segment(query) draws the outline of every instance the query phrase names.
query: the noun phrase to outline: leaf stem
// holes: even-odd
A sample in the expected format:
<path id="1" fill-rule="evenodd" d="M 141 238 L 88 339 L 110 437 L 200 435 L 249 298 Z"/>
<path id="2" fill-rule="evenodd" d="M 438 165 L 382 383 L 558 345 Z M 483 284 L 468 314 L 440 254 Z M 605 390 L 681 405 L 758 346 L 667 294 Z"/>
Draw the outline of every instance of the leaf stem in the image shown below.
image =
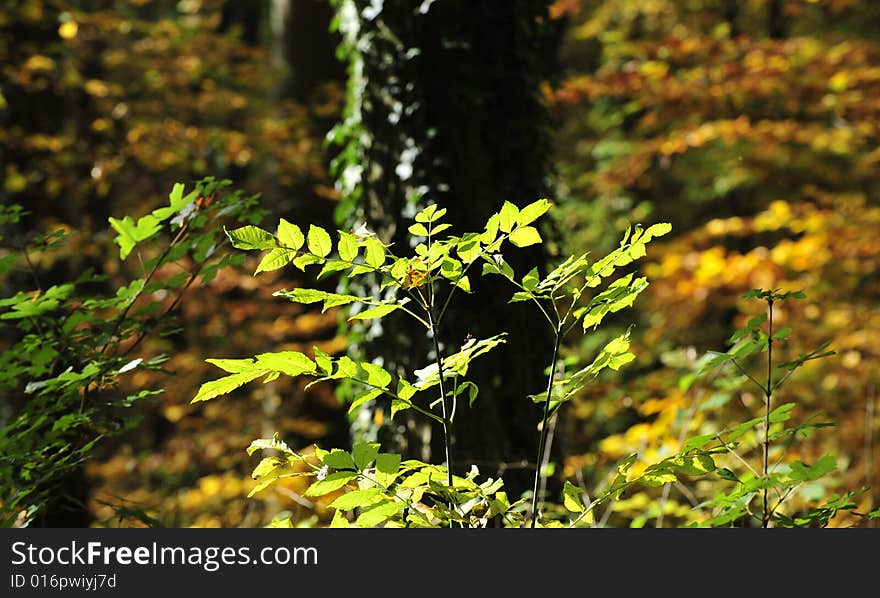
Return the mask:
<path id="1" fill-rule="evenodd" d="M 562 322 L 560 321 L 556 328 L 555 340 L 547 386 L 538 451 L 537 465 L 534 482 L 531 509 L 531 520 L 530 527 L 534 530 L 538 517 L 537 507 L 538 505 L 538 491 L 540 483 L 543 477 L 543 465 L 545 453 L 545 447 L 548 428 L 548 423 L 550 412 L 550 402 L 562 337 Z"/>
<path id="2" fill-rule="evenodd" d="M 449 432 L 449 422 L 447 411 L 446 397 L 443 370 L 442 356 L 439 345 L 438 334 L 438 328 L 434 319 L 433 309 L 428 311 L 428 315 L 436 361 L 438 368 L 438 378 L 440 395 L 444 444 L 445 458 L 447 466 L 447 479 L 449 487 L 453 487 L 453 472 L 451 456 L 451 440 Z"/>
<path id="3" fill-rule="evenodd" d="M 773 389 L 772 380 L 772 360 L 773 338 L 773 298 L 768 299 L 769 321 L 768 348 L 767 371 L 767 380 L 765 389 L 765 409 L 764 428 L 763 451 L 763 463 L 762 474 L 765 479 L 768 475 L 770 436 L 769 438 L 771 401 Z M 763 505 L 762 518 L 762 528 L 768 528 L 771 512 L 768 507 L 768 488 L 764 487 L 762 494 Z"/>

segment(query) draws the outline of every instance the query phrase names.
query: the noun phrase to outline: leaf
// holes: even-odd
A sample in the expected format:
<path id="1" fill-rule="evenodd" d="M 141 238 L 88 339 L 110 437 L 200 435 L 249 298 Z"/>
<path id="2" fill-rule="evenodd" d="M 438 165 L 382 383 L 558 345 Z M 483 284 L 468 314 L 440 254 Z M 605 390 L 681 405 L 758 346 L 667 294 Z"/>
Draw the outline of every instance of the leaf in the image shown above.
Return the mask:
<path id="1" fill-rule="evenodd" d="M 161 226 L 159 222 L 155 217 L 147 216 L 140 218 L 136 225 L 131 217 L 127 216 L 120 220 L 112 217 L 108 218 L 112 228 L 117 231 L 118 235 L 114 240 L 120 247 L 120 259 L 125 259 L 137 243 L 147 239 L 160 230 Z"/>
<path id="2" fill-rule="evenodd" d="M 313 346 L 313 351 L 315 358 L 314 360 L 321 372 L 329 375 L 332 371 L 332 361 L 331 357 L 316 346 Z"/>
<path id="3" fill-rule="evenodd" d="M 376 239 L 371 237 L 365 242 L 365 260 L 366 264 L 374 268 L 379 268 L 385 263 L 385 249 L 382 243 Z"/>
<path id="4" fill-rule="evenodd" d="M 277 519 L 273 519 L 269 524 L 265 526 L 268 529 L 279 528 L 292 529 L 294 526 L 290 518 L 288 517 Z"/>
<path id="5" fill-rule="evenodd" d="M 689 475 L 696 476 L 711 472 L 715 470 L 716 466 L 711 456 L 707 454 L 697 454 L 695 455 L 685 455 L 671 459 L 671 461 L 674 467 L 684 474 Z"/>
<path id="6" fill-rule="evenodd" d="M 376 480 L 381 486 L 388 487 L 393 483 L 399 473 L 401 458 L 400 454 L 386 453 L 379 453 L 376 458 Z"/>
<path id="7" fill-rule="evenodd" d="M 256 356 L 256 365 L 265 369 L 279 372 L 289 376 L 294 377 L 304 374 L 314 374 L 316 371 L 316 364 L 306 355 L 300 352 L 292 351 L 283 351 L 285 352 L 267 353 L 261 354 Z"/>
<path id="8" fill-rule="evenodd" d="M 358 409 L 360 406 L 384 394 L 383 389 L 371 389 L 357 396 L 352 402 L 348 410 L 349 415 Z"/>
<path id="9" fill-rule="evenodd" d="M 540 280 L 537 267 L 533 267 L 522 279 L 522 286 L 528 291 L 533 292 L 537 290 L 538 284 Z"/>
<path id="10" fill-rule="evenodd" d="M 440 216 L 434 216 L 437 210 L 437 204 L 430 204 L 416 214 L 415 218 L 416 222 L 421 223 L 428 223 L 434 220 Z M 441 211 L 445 214 L 445 210 Z M 439 215 L 442 216 L 442 213 Z"/>
<path id="11" fill-rule="evenodd" d="M 653 238 L 659 237 L 668 234 L 672 229 L 671 223 L 658 223 L 651 226 L 646 230 L 641 238 L 641 243 L 647 243 Z"/>
<path id="12" fill-rule="evenodd" d="M 224 229 L 233 246 L 239 249 L 248 250 L 263 250 L 272 249 L 277 247 L 277 242 L 275 238 L 271 233 L 253 225 L 249 225 L 231 231 Z"/>
<path id="13" fill-rule="evenodd" d="M 425 237 L 429 235 L 427 228 L 423 224 L 419 223 L 415 223 L 408 228 L 408 232 L 412 235 L 417 236 L 425 236 Z"/>
<path id="14" fill-rule="evenodd" d="M 338 260 L 330 260 L 325 263 L 323 267 L 316 277 L 317 280 L 321 280 L 334 273 L 346 270 L 352 267 L 350 263 Z"/>
<path id="15" fill-rule="evenodd" d="M 356 470 L 357 468 L 354 461 L 349 453 L 340 449 L 332 449 L 328 454 L 323 457 L 322 462 L 323 464 L 338 470 Z"/>
<path id="16" fill-rule="evenodd" d="M 548 211 L 552 207 L 552 203 L 546 199 L 540 199 L 521 209 L 516 222 L 521 226 L 526 226 L 536 220 Z"/>
<path id="17" fill-rule="evenodd" d="M 510 300 L 507 302 L 512 303 L 526 301 L 531 300 L 534 296 L 529 292 L 518 291 L 514 293 Z"/>
<path id="18" fill-rule="evenodd" d="M 530 226 L 526 226 L 515 229 L 510 235 L 510 240 L 512 244 L 518 247 L 525 247 L 542 242 L 542 239 L 536 228 Z"/>
<path id="19" fill-rule="evenodd" d="M 385 389 L 387 388 L 392 379 L 392 375 L 379 365 L 367 362 L 363 362 L 359 364 L 363 370 L 367 373 L 367 383 L 373 386 Z"/>
<path id="20" fill-rule="evenodd" d="M 322 228 L 314 225 L 310 225 L 307 237 L 307 245 L 310 252 L 320 257 L 325 257 L 332 251 L 332 241 L 328 232 Z"/>
<path id="21" fill-rule="evenodd" d="M 364 489 L 351 491 L 336 498 L 329 506 L 336 509 L 346 511 L 361 507 L 365 507 L 375 502 L 382 494 L 382 490 L 379 488 Z"/>
<path id="22" fill-rule="evenodd" d="M 143 358 L 137 358 L 130 361 L 118 370 L 116 373 L 119 374 L 125 373 L 134 369 L 138 367 L 143 360 Z"/>
<path id="23" fill-rule="evenodd" d="M 278 241 L 283 247 L 295 250 L 301 249 L 305 241 L 304 235 L 298 226 L 289 222 L 281 217 L 276 233 Z"/>
<path id="24" fill-rule="evenodd" d="M 791 411 L 795 408 L 795 403 L 786 403 L 773 410 L 769 415 L 769 419 L 771 423 L 777 423 L 786 421 L 791 418 Z"/>
<path id="25" fill-rule="evenodd" d="M 281 441 L 276 433 L 272 438 L 257 439 L 251 442 L 246 451 L 248 455 L 251 455 L 258 450 L 274 450 L 282 452 L 295 457 L 294 453 L 284 441 Z"/>
<path id="26" fill-rule="evenodd" d="M 348 320 L 369 320 L 383 317 L 400 308 L 400 305 L 396 304 L 382 304 L 380 305 L 363 311 L 349 317 Z"/>
<path id="27" fill-rule="evenodd" d="M 262 370 L 255 370 L 235 374 L 228 376 L 203 384 L 200 388 L 197 394 L 191 401 L 192 403 L 209 400 L 219 396 L 227 394 L 247 383 L 261 376 L 266 372 Z"/>
<path id="28" fill-rule="evenodd" d="M 293 260 L 293 264 L 302 271 L 305 271 L 305 267 L 312 264 L 323 263 L 324 259 L 315 255 L 307 253 L 300 255 Z"/>
<path id="29" fill-rule="evenodd" d="M 254 480 L 268 475 L 285 463 L 280 458 L 273 456 L 268 457 L 264 457 L 254 469 L 251 475 Z"/>
<path id="30" fill-rule="evenodd" d="M 722 467 L 715 470 L 715 473 L 722 479 L 735 482 L 739 482 L 739 479 L 733 471 L 727 468 Z"/>
<path id="31" fill-rule="evenodd" d="M 338 471 L 328 475 L 322 480 L 317 481 L 310 486 L 303 495 L 306 497 L 317 497 L 325 495 L 341 488 L 351 481 L 357 478 L 359 474 L 356 472 L 342 471 Z"/>
<path id="32" fill-rule="evenodd" d="M 570 481 L 566 480 L 564 484 L 563 493 L 563 503 L 565 508 L 571 512 L 580 513 L 585 510 L 581 497 L 582 493 L 579 488 L 573 485 Z"/>
<path id="33" fill-rule="evenodd" d="M 339 231 L 339 236 L 338 251 L 341 260 L 348 262 L 353 262 L 356 258 L 358 254 L 358 247 L 356 239 L 353 235 L 344 231 Z"/>
<path id="34" fill-rule="evenodd" d="M 499 214 L 499 227 L 502 232 L 507 233 L 511 232 L 516 224 L 519 214 L 519 210 L 517 206 L 508 201 L 505 201 Z"/>
<path id="35" fill-rule="evenodd" d="M 363 511 L 356 521 L 356 524 L 360 527 L 373 527 L 383 522 L 400 511 L 402 505 L 392 501 L 378 504 Z"/>
<path id="36" fill-rule="evenodd" d="M 715 434 L 710 433 L 693 437 L 687 440 L 684 445 L 684 450 L 701 449 L 707 444 L 716 438 Z"/>
<path id="37" fill-rule="evenodd" d="M 356 443 L 353 448 L 352 454 L 355 464 L 358 469 L 363 470 L 367 468 L 377 456 L 380 447 L 380 443 Z"/>
<path id="38" fill-rule="evenodd" d="M 279 248 L 275 248 L 268 252 L 262 259 L 255 271 L 255 275 L 264 271 L 273 271 L 281 268 L 289 264 L 293 255 L 295 255 L 287 249 Z"/>
<path id="39" fill-rule="evenodd" d="M 480 240 L 480 236 L 474 233 L 469 233 L 462 236 L 461 240 L 456 244 L 456 252 L 464 264 L 469 264 L 475 260 L 481 254 Z"/>
<path id="40" fill-rule="evenodd" d="M 350 526 L 348 521 L 341 510 L 337 510 L 334 514 L 329 526 L 331 528 L 349 528 Z"/>

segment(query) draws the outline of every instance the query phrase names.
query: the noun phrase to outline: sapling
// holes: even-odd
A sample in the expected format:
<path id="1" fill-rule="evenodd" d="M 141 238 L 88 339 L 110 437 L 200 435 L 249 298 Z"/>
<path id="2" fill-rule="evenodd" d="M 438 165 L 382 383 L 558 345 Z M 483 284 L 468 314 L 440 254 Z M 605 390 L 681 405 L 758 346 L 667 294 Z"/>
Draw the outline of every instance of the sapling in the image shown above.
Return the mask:
<path id="1" fill-rule="evenodd" d="M 322 303 L 323 312 L 333 308 L 347 308 L 349 322 L 404 315 L 415 319 L 432 339 L 433 361 L 420 371 L 395 375 L 373 362 L 357 362 L 347 356 L 333 357 L 315 348 L 312 356 L 292 351 L 262 354 L 248 359 L 208 359 L 229 375 L 204 384 L 192 401 L 212 400 L 260 377 L 265 383 L 282 375 L 315 377 L 311 383 L 346 380 L 362 388 L 349 405 L 350 413 L 383 395 L 391 401 L 391 418 L 403 410 L 412 409 L 441 427 L 444 443 L 444 464 L 433 465 L 380 452 L 377 443 L 357 443 L 352 452 L 316 449 L 311 456 L 293 451 L 277 438 L 256 440 L 249 450 L 269 449 L 283 454 L 266 456 L 254 470 L 255 494 L 287 476 L 315 477 L 305 495 L 317 497 L 350 489 L 329 504 L 338 510 L 332 524 L 344 525 L 340 512 L 360 510 L 356 525 L 417 526 L 449 525 L 481 526 L 495 516 L 508 525 L 520 525 L 522 501 L 510 504 L 500 479 L 478 483 L 475 468 L 462 478 L 454 474 L 451 433 L 460 398 L 475 402 L 479 389 L 466 377 L 473 360 L 505 343 L 504 332 L 485 339 L 468 339 L 455 353 L 442 353 L 442 322 L 457 292 L 471 293 L 470 278 L 480 263 L 480 275 L 502 275 L 519 289 L 510 301 L 532 301 L 556 332 L 546 392 L 539 445 L 544 447 L 548 416 L 604 368 L 617 369 L 631 360 L 628 331 L 609 342 L 591 364 L 560 382 L 555 370 L 562 340 L 580 323 L 584 331 L 596 328 L 606 315 L 630 306 L 648 282 L 629 274 L 615 280 L 605 290 L 587 299 L 587 290 L 597 288 L 620 268 L 645 255 L 645 244 L 670 230 L 669 224 L 629 228 L 616 251 L 591 264 L 586 255 L 568 258 L 541 280 L 535 268 L 519 280 L 503 256 L 511 247 L 526 247 L 543 241 L 534 223 L 552 207 L 545 198 L 521 208 L 505 201 L 499 212 L 490 216 L 483 231 L 440 237 L 451 226 L 441 221 L 447 210 L 432 204 L 421 210 L 408 230 L 415 240 L 413 255 L 400 256 L 368 230 L 338 231 L 335 251 L 331 234 L 312 224 L 307 232 L 281 218 L 274 233 L 252 225 L 227 231 L 231 243 L 240 249 L 264 251 L 255 273 L 282 268 L 290 264 L 305 272 L 307 267 L 320 266 L 316 279 L 343 272 L 349 279 L 368 274 L 376 276 L 387 297 L 361 296 L 304 288 L 276 290 L 275 295 L 298 303 Z M 533 501 L 532 526 L 537 518 Z M 541 447 L 538 462 L 545 458 Z M 542 475 L 536 471 L 536 486 Z M 433 400 L 425 396 L 436 391 Z"/>

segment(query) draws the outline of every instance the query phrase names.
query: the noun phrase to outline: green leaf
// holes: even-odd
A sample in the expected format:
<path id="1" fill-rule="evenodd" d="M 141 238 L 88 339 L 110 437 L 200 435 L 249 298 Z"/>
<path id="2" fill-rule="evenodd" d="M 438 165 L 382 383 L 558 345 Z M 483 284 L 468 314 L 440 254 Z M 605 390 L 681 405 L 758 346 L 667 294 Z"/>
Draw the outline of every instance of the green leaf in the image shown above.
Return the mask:
<path id="1" fill-rule="evenodd" d="M 363 511 L 356 521 L 356 525 L 360 527 L 373 527 L 383 522 L 400 511 L 402 505 L 392 501 L 378 504 Z"/>
<path id="2" fill-rule="evenodd" d="M 256 355 L 257 367 L 279 372 L 292 377 L 298 376 L 304 374 L 312 374 L 316 373 L 316 364 L 306 355 L 300 352 L 292 351 L 283 351 L 285 352 L 267 353 Z"/>
<path id="3" fill-rule="evenodd" d="M 363 362 L 359 364 L 363 370 L 367 373 L 367 383 L 380 388 L 387 389 L 392 379 L 392 375 L 379 365 L 367 362 Z"/>
<path id="4" fill-rule="evenodd" d="M 462 266 L 461 262 L 451 257 L 446 256 L 441 263 L 441 275 L 447 279 L 454 280 L 460 276 L 462 272 Z"/>
<path id="5" fill-rule="evenodd" d="M 310 252 L 320 257 L 325 257 L 332 251 L 332 241 L 328 232 L 322 228 L 314 225 L 310 225 L 307 237 L 307 245 Z"/>
<path id="6" fill-rule="evenodd" d="M 339 236 L 338 251 L 341 260 L 348 262 L 353 262 L 356 258 L 358 254 L 358 247 L 356 238 L 350 233 L 343 231 L 339 231 Z"/>
<path id="7" fill-rule="evenodd" d="M 468 293 L 472 293 L 469 278 L 468 276 L 464 276 L 455 282 L 455 286 L 459 288 Z"/>
<path id="8" fill-rule="evenodd" d="M 456 252 L 464 264 L 469 264 L 475 260 L 481 254 L 480 236 L 474 233 L 466 233 L 456 245 Z"/>
<path id="9" fill-rule="evenodd" d="M 365 260 L 366 264 L 375 268 L 379 268 L 385 263 L 385 249 L 382 243 L 376 239 L 371 237 L 366 240 L 365 245 Z"/>
<path id="10" fill-rule="evenodd" d="M 721 468 L 715 469 L 715 473 L 722 479 L 735 482 L 739 482 L 740 480 L 733 471 L 727 468 Z"/>
<path id="11" fill-rule="evenodd" d="M 412 408 L 410 404 L 404 401 L 397 399 L 392 399 L 390 418 L 393 420 L 394 417 L 398 412 Z"/>
<path id="12" fill-rule="evenodd" d="M 346 262 L 338 260 L 328 260 L 316 277 L 317 280 L 321 280 L 334 273 L 346 270 L 352 267 L 350 264 Z"/>
<path id="13" fill-rule="evenodd" d="M 316 346 L 313 346 L 313 351 L 315 358 L 314 360 L 321 372 L 329 375 L 332 371 L 332 361 L 331 357 Z"/>
<path id="14" fill-rule="evenodd" d="M 387 453 L 379 453 L 376 458 L 376 481 L 384 487 L 390 486 L 395 480 L 399 472 L 401 457 L 399 454 Z"/>
<path id="15" fill-rule="evenodd" d="M 140 219 L 136 225 L 131 217 L 127 216 L 121 220 L 111 217 L 109 219 L 111 226 L 118 234 L 114 240 L 120 247 L 120 258 L 124 260 L 139 241 L 147 239 L 153 234 L 159 231 L 162 228 L 156 219 L 148 216 Z"/>
<path id="16" fill-rule="evenodd" d="M 279 458 L 274 456 L 264 457 L 254 469 L 251 475 L 254 480 L 268 475 L 284 464 L 285 462 Z"/>
<path id="17" fill-rule="evenodd" d="M 280 440 L 277 433 L 271 438 L 257 439 L 252 442 L 246 450 L 248 455 L 252 455 L 258 450 L 272 450 L 279 451 L 292 456 L 295 456 L 295 454 L 284 441 Z"/>
<path id="18" fill-rule="evenodd" d="M 416 236 L 428 236 L 428 230 L 423 224 L 419 223 L 415 223 L 408 228 L 409 234 Z"/>
<path id="19" fill-rule="evenodd" d="M 543 242 L 540 235 L 535 227 L 528 226 L 516 228 L 511 234 L 509 238 L 512 244 L 518 247 L 524 247 Z"/>
<path id="20" fill-rule="evenodd" d="M 358 409 L 360 406 L 384 394 L 383 389 L 371 389 L 358 395 L 352 402 L 348 410 L 349 415 Z"/>
<path id="21" fill-rule="evenodd" d="M 377 456 L 380 447 L 380 443 L 356 443 L 353 448 L 352 455 L 357 468 L 363 470 L 367 468 Z"/>
<path id="22" fill-rule="evenodd" d="M 514 293 L 510 300 L 507 302 L 511 303 L 518 302 L 527 301 L 531 300 L 534 296 L 529 292 L 518 291 Z"/>
<path id="23" fill-rule="evenodd" d="M 301 249 L 305 241 L 304 235 L 298 226 L 289 222 L 281 217 L 276 233 L 278 241 L 283 247 L 295 250 Z"/>
<path id="24" fill-rule="evenodd" d="M 338 470 L 357 470 L 357 468 L 354 461 L 349 453 L 340 449 L 332 449 L 329 453 L 324 456 L 322 460 L 323 464 Z"/>
<path id="25" fill-rule="evenodd" d="M 716 438 L 715 434 L 710 433 L 697 436 L 689 439 L 685 442 L 684 449 L 687 450 L 697 449 L 701 449 L 707 444 Z"/>
<path id="26" fill-rule="evenodd" d="M 350 526 L 348 521 L 341 510 L 336 510 L 329 526 L 331 528 L 349 528 Z"/>
<path id="27" fill-rule="evenodd" d="M 526 226 L 536 220 L 548 211 L 552 207 L 552 203 L 546 199 L 540 199 L 522 208 L 518 216 L 517 223 L 521 226 Z"/>
<path id="28" fill-rule="evenodd" d="M 484 245 L 488 245 L 492 243 L 496 240 L 499 228 L 500 218 L 500 214 L 493 214 L 488 220 L 485 228 L 485 232 L 481 234 L 480 239 Z"/>
<path id="29" fill-rule="evenodd" d="M 336 509 L 346 511 L 361 507 L 365 507 L 374 503 L 382 494 L 381 488 L 368 488 L 370 489 L 355 490 L 342 495 L 335 499 L 329 506 Z"/>
<path id="30" fill-rule="evenodd" d="M 293 260 L 293 265 L 300 269 L 301 271 L 305 271 L 305 267 L 309 265 L 314 264 L 323 263 L 324 259 L 315 255 L 307 253 L 300 255 Z"/>
<path id="31" fill-rule="evenodd" d="M 437 208 L 437 204 L 430 204 L 418 213 L 416 214 L 415 218 L 416 222 L 421 223 L 425 223 L 432 222 Z"/>
<path id="32" fill-rule="evenodd" d="M 277 242 L 275 238 L 271 233 L 253 225 L 249 225 L 231 231 L 225 230 L 227 236 L 234 247 L 245 250 L 262 250 L 273 249 L 277 247 Z"/>
<path id="33" fill-rule="evenodd" d="M 197 394 L 191 401 L 192 403 L 209 400 L 219 396 L 227 394 L 266 373 L 265 370 L 255 370 L 235 374 L 228 376 L 203 384 L 200 388 Z"/>
<path id="34" fill-rule="evenodd" d="M 519 210 L 517 206 L 508 201 L 505 201 L 499 214 L 499 227 L 502 232 L 507 233 L 511 232 L 516 224 L 519 214 Z"/>
<path id="35" fill-rule="evenodd" d="M 289 264 L 293 255 L 294 255 L 291 251 L 281 248 L 276 248 L 268 252 L 262 259 L 255 271 L 255 275 L 264 271 L 273 271 L 281 268 Z"/>
<path id="36" fill-rule="evenodd" d="M 711 456 L 707 454 L 699 454 L 695 455 L 685 455 L 671 459 L 672 463 L 682 474 L 696 476 L 711 472 L 715 470 L 716 466 Z"/>
<path id="37" fill-rule="evenodd" d="M 563 503 L 565 508 L 571 512 L 580 513 L 585 510 L 582 500 L 582 493 L 580 489 L 572 484 L 570 481 L 566 480 L 564 484 L 563 493 Z"/>
<path id="38" fill-rule="evenodd" d="M 317 481 L 309 487 L 303 495 L 306 497 L 317 497 L 325 495 L 341 488 L 351 481 L 357 478 L 359 474 L 356 472 L 342 471 L 338 471 L 328 475 L 322 480 Z"/>
<path id="39" fill-rule="evenodd" d="M 537 267 L 533 267 L 522 279 L 522 286 L 528 291 L 533 292 L 537 290 L 538 284 L 540 280 Z"/>
<path id="40" fill-rule="evenodd" d="M 646 230 L 641 238 L 641 243 L 647 243 L 653 238 L 659 237 L 668 234 L 672 229 L 671 223 L 658 223 L 651 226 Z"/>
<path id="41" fill-rule="evenodd" d="M 399 304 L 383 304 L 363 311 L 349 317 L 348 320 L 366 320 L 380 318 L 400 308 Z"/>
<path id="42" fill-rule="evenodd" d="M 257 371 L 262 372 L 266 371 L 256 366 L 256 362 L 252 358 L 242 359 L 219 359 L 212 358 L 204 360 L 205 361 L 230 373 L 239 373 Z"/>
<path id="43" fill-rule="evenodd" d="M 769 415 L 769 419 L 771 423 L 777 423 L 786 421 L 791 418 L 791 411 L 795 408 L 795 403 L 786 403 L 773 410 Z"/>
<path id="44" fill-rule="evenodd" d="M 784 340 L 788 338 L 792 331 L 792 327 L 783 327 L 773 334 L 773 340 Z"/>

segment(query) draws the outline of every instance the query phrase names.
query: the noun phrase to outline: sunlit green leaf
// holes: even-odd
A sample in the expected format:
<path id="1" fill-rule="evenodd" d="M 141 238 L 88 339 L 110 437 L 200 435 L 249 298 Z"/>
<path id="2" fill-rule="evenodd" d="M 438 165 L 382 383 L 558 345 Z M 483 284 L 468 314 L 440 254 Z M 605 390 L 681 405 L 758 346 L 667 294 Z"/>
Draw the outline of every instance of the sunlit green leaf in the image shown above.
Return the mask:
<path id="1" fill-rule="evenodd" d="M 310 252 L 320 257 L 325 257 L 332 251 L 332 241 L 328 232 L 322 228 L 314 225 L 310 225 L 307 237 L 307 245 Z"/>
<path id="2" fill-rule="evenodd" d="M 283 218 L 280 218 L 276 234 L 280 245 L 286 248 L 297 250 L 301 249 L 305 241 L 304 235 L 298 226 L 289 222 Z"/>

